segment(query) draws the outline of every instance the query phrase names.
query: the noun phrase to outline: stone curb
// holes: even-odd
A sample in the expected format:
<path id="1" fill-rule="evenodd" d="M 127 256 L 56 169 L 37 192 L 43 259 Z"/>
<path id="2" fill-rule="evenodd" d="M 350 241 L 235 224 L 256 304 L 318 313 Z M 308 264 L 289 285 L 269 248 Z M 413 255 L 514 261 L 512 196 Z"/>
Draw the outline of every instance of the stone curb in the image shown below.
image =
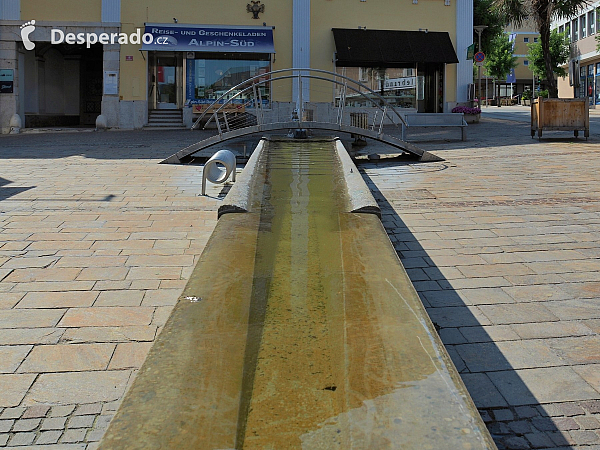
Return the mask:
<path id="1" fill-rule="evenodd" d="M 336 141 L 336 150 L 341 164 L 341 168 L 347 188 L 349 199 L 349 206 L 350 212 L 376 214 L 381 220 L 381 211 L 369 188 L 366 184 L 343 144 L 338 138 Z"/>
<path id="2" fill-rule="evenodd" d="M 264 146 L 265 139 L 263 138 L 256 147 L 242 171 L 237 178 L 236 182 L 226 196 L 223 203 L 218 210 L 218 218 L 227 213 L 241 213 L 248 212 L 250 199 L 252 181 L 255 170 Z"/>

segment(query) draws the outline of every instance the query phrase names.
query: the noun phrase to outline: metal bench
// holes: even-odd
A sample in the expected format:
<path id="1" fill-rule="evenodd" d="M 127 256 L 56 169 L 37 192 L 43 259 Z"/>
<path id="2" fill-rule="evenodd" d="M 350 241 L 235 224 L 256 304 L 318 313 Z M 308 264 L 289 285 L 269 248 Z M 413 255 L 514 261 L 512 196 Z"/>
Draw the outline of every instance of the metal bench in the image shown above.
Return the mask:
<path id="1" fill-rule="evenodd" d="M 464 142 L 466 139 L 466 130 L 467 124 L 462 113 L 416 113 L 412 114 L 404 114 L 405 122 L 402 127 L 402 140 L 406 140 L 406 136 L 407 128 L 414 127 L 461 127 L 461 138 Z"/>

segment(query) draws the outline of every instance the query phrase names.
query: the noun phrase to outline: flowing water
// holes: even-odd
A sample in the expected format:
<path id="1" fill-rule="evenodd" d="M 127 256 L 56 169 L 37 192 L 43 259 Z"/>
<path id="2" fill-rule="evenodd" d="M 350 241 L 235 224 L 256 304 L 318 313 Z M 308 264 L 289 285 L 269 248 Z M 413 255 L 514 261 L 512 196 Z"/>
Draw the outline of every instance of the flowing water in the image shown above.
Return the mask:
<path id="1" fill-rule="evenodd" d="M 313 426 L 342 412 L 338 387 L 342 385 L 343 352 L 342 285 L 340 242 L 340 216 L 346 203 L 343 179 L 340 178 L 337 157 L 331 142 L 312 142 L 285 141 L 270 142 L 263 161 L 266 176 L 260 210 L 260 220 L 251 308 L 250 323 L 260 325 L 249 334 L 238 440 L 249 448 L 284 448 Z"/>
<path id="2" fill-rule="evenodd" d="M 377 215 L 350 213 L 348 190 L 335 143 L 327 140 L 270 140 L 265 145 L 250 183 L 251 209 L 249 213 L 222 215 L 181 297 L 100 445 L 100 449 L 341 449 L 477 449 L 495 447 L 433 327 Z"/>

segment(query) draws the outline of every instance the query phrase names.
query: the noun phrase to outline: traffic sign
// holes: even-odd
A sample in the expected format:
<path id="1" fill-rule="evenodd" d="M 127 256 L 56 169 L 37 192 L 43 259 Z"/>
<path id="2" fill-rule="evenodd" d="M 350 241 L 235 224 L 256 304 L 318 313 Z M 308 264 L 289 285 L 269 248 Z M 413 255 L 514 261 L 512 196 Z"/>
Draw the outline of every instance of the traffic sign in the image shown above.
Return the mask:
<path id="1" fill-rule="evenodd" d="M 474 56 L 474 60 L 477 62 L 483 62 L 485 59 L 485 54 L 482 52 L 476 52 Z"/>

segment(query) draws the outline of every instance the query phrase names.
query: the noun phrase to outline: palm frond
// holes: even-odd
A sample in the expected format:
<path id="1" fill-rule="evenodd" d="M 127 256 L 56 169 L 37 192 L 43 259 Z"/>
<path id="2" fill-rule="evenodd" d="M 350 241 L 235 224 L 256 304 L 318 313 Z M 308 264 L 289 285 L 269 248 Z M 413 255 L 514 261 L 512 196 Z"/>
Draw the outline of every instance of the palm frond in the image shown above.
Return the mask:
<path id="1" fill-rule="evenodd" d="M 494 0 L 492 5 L 494 10 L 511 22 L 518 26 L 520 26 L 525 21 L 529 14 L 528 8 L 525 0 Z"/>

